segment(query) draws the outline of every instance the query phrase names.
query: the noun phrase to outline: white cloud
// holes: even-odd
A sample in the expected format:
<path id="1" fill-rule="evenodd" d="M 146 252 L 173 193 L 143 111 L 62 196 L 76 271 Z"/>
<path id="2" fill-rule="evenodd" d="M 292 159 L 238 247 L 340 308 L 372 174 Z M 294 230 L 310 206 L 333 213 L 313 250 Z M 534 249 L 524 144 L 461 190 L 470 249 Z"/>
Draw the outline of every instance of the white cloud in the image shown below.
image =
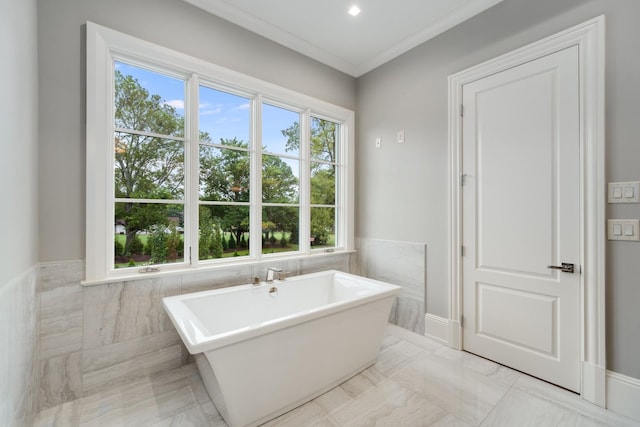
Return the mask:
<path id="1" fill-rule="evenodd" d="M 172 100 L 168 101 L 165 101 L 164 104 L 167 105 L 171 106 L 177 109 L 183 110 L 184 108 L 184 101 L 182 100 Z"/>
<path id="2" fill-rule="evenodd" d="M 215 108 L 211 109 L 201 109 L 200 111 L 200 115 L 213 115 L 218 114 L 223 110 L 220 108 Z"/>
<path id="3" fill-rule="evenodd" d="M 226 123 L 235 123 L 243 121 L 239 118 L 223 117 L 215 121 L 219 124 Z"/>

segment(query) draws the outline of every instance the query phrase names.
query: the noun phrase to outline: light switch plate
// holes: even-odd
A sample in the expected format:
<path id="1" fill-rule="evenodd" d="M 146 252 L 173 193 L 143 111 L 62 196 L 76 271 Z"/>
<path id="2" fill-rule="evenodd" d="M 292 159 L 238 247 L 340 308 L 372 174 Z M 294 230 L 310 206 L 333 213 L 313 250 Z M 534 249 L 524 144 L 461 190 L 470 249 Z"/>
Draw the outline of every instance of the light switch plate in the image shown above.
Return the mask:
<path id="1" fill-rule="evenodd" d="M 638 241 L 640 241 L 640 220 L 618 219 L 610 219 L 608 222 L 608 240 Z"/>
<path id="2" fill-rule="evenodd" d="M 608 184 L 608 203 L 640 203 L 640 181 L 636 181 L 632 182 L 614 182 Z"/>

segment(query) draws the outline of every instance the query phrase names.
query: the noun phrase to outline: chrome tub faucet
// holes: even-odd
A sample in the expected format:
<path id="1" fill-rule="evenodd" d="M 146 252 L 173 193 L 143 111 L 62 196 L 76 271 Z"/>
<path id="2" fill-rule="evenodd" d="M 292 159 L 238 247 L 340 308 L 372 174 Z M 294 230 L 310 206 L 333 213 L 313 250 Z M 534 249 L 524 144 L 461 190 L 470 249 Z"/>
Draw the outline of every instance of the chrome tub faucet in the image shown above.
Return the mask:
<path id="1" fill-rule="evenodd" d="M 273 283 L 273 282 L 275 278 L 275 273 L 281 273 L 284 271 L 283 270 L 279 268 L 269 267 L 267 270 L 266 278 L 266 282 L 269 283 Z"/>

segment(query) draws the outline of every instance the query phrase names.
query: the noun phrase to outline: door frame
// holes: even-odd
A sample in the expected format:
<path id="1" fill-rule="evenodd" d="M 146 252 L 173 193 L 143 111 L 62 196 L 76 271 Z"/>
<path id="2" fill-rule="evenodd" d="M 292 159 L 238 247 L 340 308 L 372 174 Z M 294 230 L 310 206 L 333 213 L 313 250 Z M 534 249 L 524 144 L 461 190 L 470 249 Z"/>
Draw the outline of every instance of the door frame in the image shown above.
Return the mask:
<path id="1" fill-rule="evenodd" d="M 450 291 L 448 329 L 448 346 L 462 350 L 463 279 L 462 274 L 462 176 L 462 89 L 466 84 L 572 46 L 579 46 L 579 67 L 581 78 L 579 83 L 580 111 L 580 285 L 580 340 L 581 382 L 580 393 L 582 398 L 602 407 L 606 404 L 605 277 L 606 216 L 605 143 L 605 16 L 600 16 L 576 26 L 450 76 L 448 80 L 449 170 L 449 279 Z"/>

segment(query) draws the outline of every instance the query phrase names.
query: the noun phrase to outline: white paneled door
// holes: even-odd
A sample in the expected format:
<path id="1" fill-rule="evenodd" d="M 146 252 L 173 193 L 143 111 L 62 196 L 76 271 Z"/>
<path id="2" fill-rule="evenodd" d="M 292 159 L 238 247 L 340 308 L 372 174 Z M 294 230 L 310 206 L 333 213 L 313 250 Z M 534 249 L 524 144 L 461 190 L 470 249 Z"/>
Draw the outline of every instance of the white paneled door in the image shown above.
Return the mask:
<path id="1" fill-rule="evenodd" d="M 485 357 L 574 391 L 580 392 L 580 135 L 578 47 L 571 47 L 464 85 L 463 90 L 462 154 L 463 186 L 463 349 Z"/>

